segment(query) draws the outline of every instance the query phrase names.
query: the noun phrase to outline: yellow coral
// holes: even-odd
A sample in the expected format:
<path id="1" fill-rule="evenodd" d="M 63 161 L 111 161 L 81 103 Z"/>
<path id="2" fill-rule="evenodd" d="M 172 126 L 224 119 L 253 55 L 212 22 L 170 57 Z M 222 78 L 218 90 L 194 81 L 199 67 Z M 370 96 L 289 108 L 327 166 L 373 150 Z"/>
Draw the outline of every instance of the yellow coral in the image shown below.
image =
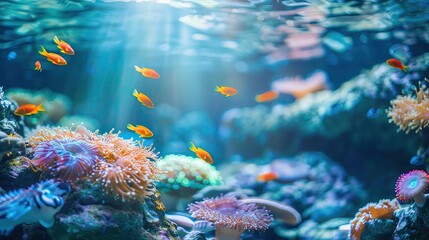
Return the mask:
<path id="1" fill-rule="evenodd" d="M 351 230 L 350 228 L 349 238 L 353 240 L 360 240 L 362 232 L 364 229 L 367 222 L 376 219 L 389 219 L 393 218 L 394 211 L 400 208 L 399 202 L 396 199 L 392 200 L 381 200 L 377 203 L 369 203 L 364 207 L 359 209 L 359 212 L 355 216 L 355 218 L 351 220 L 350 225 L 351 223 Z"/>
<path id="2" fill-rule="evenodd" d="M 395 123 L 399 128 L 407 133 L 411 130 L 418 132 L 429 125 L 429 92 L 426 86 L 420 84 L 419 88 L 416 92 L 415 96 L 405 95 L 399 96 L 391 101 L 391 107 L 387 110 L 387 114 L 390 119 L 389 122 Z"/>

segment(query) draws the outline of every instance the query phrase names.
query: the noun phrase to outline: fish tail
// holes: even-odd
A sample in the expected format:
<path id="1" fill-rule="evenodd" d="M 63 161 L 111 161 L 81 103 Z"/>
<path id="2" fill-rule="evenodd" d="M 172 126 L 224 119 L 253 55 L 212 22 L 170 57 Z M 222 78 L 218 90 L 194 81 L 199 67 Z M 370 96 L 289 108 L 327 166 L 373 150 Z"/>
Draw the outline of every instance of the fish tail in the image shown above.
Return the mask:
<path id="1" fill-rule="evenodd" d="M 36 106 L 37 111 L 47 111 L 43 108 L 42 104 L 40 104 Z"/>
<path id="2" fill-rule="evenodd" d="M 190 141 L 190 145 L 189 149 L 194 152 L 197 150 L 196 146 L 191 142 Z"/>
<path id="3" fill-rule="evenodd" d="M 141 72 L 143 69 L 135 65 L 136 66 L 134 66 L 136 71 Z"/>
<path id="4" fill-rule="evenodd" d="M 138 97 L 139 94 L 137 90 L 135 89 L 134 88 L 133 95 L 133 96 Z"/>
<path id="5" fill-rule="evenodd" d="M 47 52 L 45 48 L 41 45 L 41 50 L 39 51 L 38 52 L 43 56 L 47 57 L 48 52 Z"/>
<path id="6" fill-rule="evenodd" d="M 221 87 L 217 86 L 216 85 L 215 91 L 217 92 L 221 92 Z"/>
<path id="7" fill-rule="evenodd" d="M 407 66 L 403 66 L 402 70 L 405 72 L 407 72 L 407 71 L 409 67 Z"/>
<path id="8" fill-rule="evenodd" d="M 130 130 L 135 130 L 135 126 L 134 126 L 131 124 L 127 124 L 127 128 Z"/>
<path id="9" fill-rule="evenodd" d="M 56 44 L 60 44 L 60 41 L 57 36 L 54 36 L 54 41 Z"/>

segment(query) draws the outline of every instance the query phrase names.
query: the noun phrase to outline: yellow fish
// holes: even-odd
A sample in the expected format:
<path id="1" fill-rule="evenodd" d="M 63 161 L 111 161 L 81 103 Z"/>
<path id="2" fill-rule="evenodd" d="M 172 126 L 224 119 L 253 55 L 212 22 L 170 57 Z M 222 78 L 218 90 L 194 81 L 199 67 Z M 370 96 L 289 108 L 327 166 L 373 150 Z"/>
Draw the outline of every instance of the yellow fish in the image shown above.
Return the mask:
<path id="1" fill-rule="evenodd" d="M 219 92 L 227 97 L 229 97 L 237 94 L 238 92 L 239 91 L 232 87 L 220 86 L 216 86 L 216 87 L 215 91 Z"/>
<path id="2" fill-rule="evenodd" d="M 210 154 L 205 150 L 201 148 L 196 147 L 191 141 L 190 145 L 191 145 L 189 149 L 195 153 L 197 157 L 205 161 L 210 164 L 214 163 L 213 162 L 213 160 Z"/>
<path id="3" fill-rule="evenodd" d="M 133 131 L 138 134 L 142 138 L 148 138 L 153 137 L 153 133 L 146 127 L 141 125 L 133 126 L 132 124 L 128 124 L 127 127 L 128 129 Z"/>

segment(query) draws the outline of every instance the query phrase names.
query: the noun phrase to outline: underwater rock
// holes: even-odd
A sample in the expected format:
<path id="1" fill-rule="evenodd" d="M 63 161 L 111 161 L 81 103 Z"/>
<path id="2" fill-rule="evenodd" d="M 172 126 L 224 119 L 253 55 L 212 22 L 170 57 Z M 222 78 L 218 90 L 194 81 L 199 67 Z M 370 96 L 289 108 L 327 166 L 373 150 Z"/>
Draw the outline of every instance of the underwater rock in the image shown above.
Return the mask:
<path id="1" fill-rule="evenodd" d="M 11 136 L 1 131 L 0 132 L 0 161 L 2 161 L 4 157 L 11 159 L 14 157 L 19 156 L 25 155 L 26 151 L 26 147 L 24 139 L 18 136 Z"/>
<path id="2" fill-rule="evenodd" d="M 394 230 L 396 226 L 395 225 L 394 221 L 390 219 L 377 219 L 369 221 L 365 224 L 365 227 L 362 233 L 361 240 L 387 240 L 392 239 L 391 237 Z"/>
<path id="3" fill-rule="evenodd" d="M 415 203 L 407 207 L 402 208 L 394 212 L 393 220 L 396 224 L 393 234 L 393 239 L 398 240 L 424 240 L 429 239 L 429 201 L 426 201 L 424 207 L 418 207 Z M 429 196 L 426 194 L 425 196 L 427 200 Z"/>
<path id="4" fill-rule="evenodd" d="M 106 197 L 98 188 L 93 188 L 90 184 L 86 184 L 83 188 L 73 193 L 69 198 L 62 212 L 56 216 L 57 220 L 53 228 L 49 229 L 50 236 L 55 240 L 89 239 L 94 240 L 101 239 L 106 240 L 113 239 L 127 239 L 131 240 L 138 239 L 157 239 L 158 236 L 166 236 L 160 239 L 177 239 L 177 232 L 174 226 L 165 218 L 164 207 L 158 192 L 142 201 L 135 201 L 123 204 L 112 198 Z"/>

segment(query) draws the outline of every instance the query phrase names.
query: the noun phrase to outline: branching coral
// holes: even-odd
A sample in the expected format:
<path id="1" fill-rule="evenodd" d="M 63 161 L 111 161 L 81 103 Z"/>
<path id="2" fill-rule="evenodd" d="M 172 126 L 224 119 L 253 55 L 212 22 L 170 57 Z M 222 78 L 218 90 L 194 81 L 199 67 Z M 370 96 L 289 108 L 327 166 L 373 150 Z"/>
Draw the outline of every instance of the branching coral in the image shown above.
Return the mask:
<path id="1" fill-rule="evenodd" d="M 144 147 L 139 143 L 124 139 L 119 137 L 117 133 L 110 132 L 99 136 L 97 131 L 92 132 L 80 125 L 73 129 L 65 128 L 44 128 L 37 130 L 33 136 L 29 138 L 29 142 L 32 147 L 34 152 L 37 153 L 39 149 L 43 150 L 55 143 L 68 143 L 70 140 L 76 142 L 68 146 L 79 153 L 80 157 L 65 154 L 68 160 L 64 161 L 53 160 L 48 157 L 42 157 L 43 154 L 34 154 L 40 158 L 32 163 L 36 166 L 41 166 L 43 162 L 47 162 L 47 167 L 51 166 L 49 170 L 55 170 L 61 177 L 62 175 L 67 179 L 71 179 L 75 177 L 83 179 L 87 179 L 85 173 L 89 172 L 89 180 L 95 183 L 104 191 L 123 201 L 131 199 L 140 199 L 153 194 L 154 179 L 159 174 L 159 170 L 156 168 L 153 160 L 157 160 L 157 154 L 149 147 Z M 79 147 L 75 143 L 80 143 Z"/>
<path id="2" fill-rule="evenodd" d="M 359 212 L 355 216 L 355 218 L 351 220 L 350 225 L 351 223 L 351 228 L 349 234 L 349 238 L 353 240 L 360 240 L 363 229 L 364 230 L 366 222 L 376 219 L 389 219 L 393 218 L 393 212 L 400 208 L 398 201 L 396 199 L 392 200 L 381 200 L 377 203 L 369 203 L 364 207 L 359 209 Z"/>
<path id="3" fill-rule="evenodd" d="M 217 171 L 215 167 L 198 158 L 195 158 L 182 155 L 166 155 L 157 162 L 156 165 L 163 173 L 160 174 L 157 184 L 161 190 L 168 192 L 174 195 L 185 196 L 183 197 L 191 196 L 198 191 L 207 186 L 217 186 L 222 184 L 222 179 L 219 172 Z"/>
<path id="4" fill-rule="evenodd" d="M 429 126 L 429 92 L 426 86 L 420 84 L 420 86 L 416 92 L 415 96 L 409 95 L 402 95 L 397 97 L 391 101 L 391 107 L 387 110 L 387 114 L 389 118 L 389 122 L 395 123 L 399 128 L 407 133 L 412 130 L 415 130 L 416 133 L 420 131 L 425 127 Z"/>
<path id="5" fill-rule="evenodd" d="M 407 201 L 411 199 L 415 199 L 414 200 L 418 206 L 423 206 L 426 200 L 424 193 L 427 188 L 429 184 L 429 175 L 425 171 L 419 170 L 413 170 L 409 172 L 400 176 L 397 182 L 395 187 L 397 198 L 402 201 Z"/>
<path id="6" fill-rule="evenodd" d="M 256 204 L 250 203 L 244 203 L 233 197 L 227 196 L 221 196 L 223 197 L 207 198 L 203 201 L 190 204 L 188 210 L 193 218 L 202 219 L 215 223 L 216 227 L 216 240 L 230 239 L 229 240 L 239 239 L 244 230 L 266 230 L 273 220 L 267 209 L 258 208 Z"/>

